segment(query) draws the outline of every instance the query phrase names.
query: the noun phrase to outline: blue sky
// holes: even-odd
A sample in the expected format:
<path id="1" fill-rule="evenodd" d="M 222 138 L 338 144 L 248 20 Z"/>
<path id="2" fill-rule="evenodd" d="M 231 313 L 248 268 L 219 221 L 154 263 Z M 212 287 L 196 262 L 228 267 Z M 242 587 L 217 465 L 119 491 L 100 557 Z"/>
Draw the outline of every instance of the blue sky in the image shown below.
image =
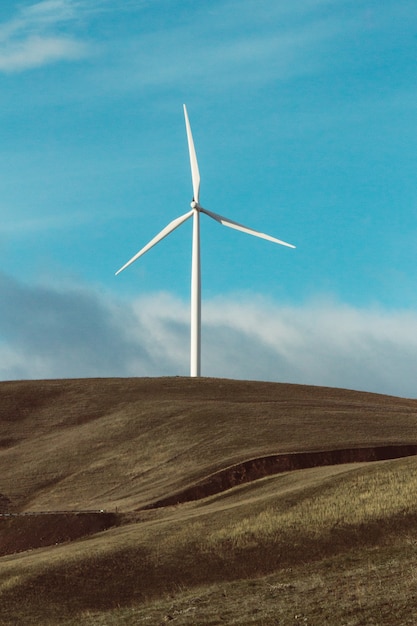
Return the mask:
<path id="1" fill-rule="evenodd" d="M 417 7 L 413 1 L 300 0 L 291 4 L 280 0 L 152 0 L 115 2 L 108 0 L 4 0 L 0 12 L 0 211 L 0 279 L 3 293 L 0 314 L 0 378 L 187 374 L 191 227 L 188 222 L 118 277 L 113 273 L 172 219 L 188 210 L 192 194 L 182 103 L 187 104 L 202 177 L 200 201 L 206 208 L 297 245 L 294 251 L 224 228 L 202 215 L 203 345 L 203 375 L 321 384 L 417 397 L 417 262 L 416 107 Z"/>

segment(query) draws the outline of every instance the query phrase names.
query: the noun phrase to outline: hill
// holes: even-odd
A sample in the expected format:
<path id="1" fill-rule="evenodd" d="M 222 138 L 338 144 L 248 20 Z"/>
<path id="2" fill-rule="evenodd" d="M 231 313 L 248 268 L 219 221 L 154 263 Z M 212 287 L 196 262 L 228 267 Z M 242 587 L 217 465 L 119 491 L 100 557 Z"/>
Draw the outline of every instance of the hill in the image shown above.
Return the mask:
<path id="1" fill-rule="evenodd" d="M 180 378 L 149 379 L 141 378 L 55 381 L 25 381 L 0 384 L 0 459 L 1 493 L 10 500 L 14 510 L 118 509 L 133 510 L 174 493 L 225 467 L 250 459 L 279 453 L 417 443 L 416 422 L 417 401 L 386 396 L 327 388 L 252 382 Z"/>
<path id="2" fill-rule="evenodd" d="M 332 575 L 342 566 L 346 576 L 354 571 L 352 564 L 346 569 L 346 560 L 359 553 L 358 569 L 376 548 L 383 569 L 390 558 L 393 573 L 403 566 L 402 551 L 414 544 L 417 512 L 414 495 L 417 482 L 417 457 L 394 458 L 417 452 L 417 401 L 347 390 L 259 382 L 179 378 L 148 379 L 144 378 L 6 382 L 0 384 L 0 504 L 5 512 L 43 514 L 0 519 L 0 545 L 7 546 L 0 561 L 1 623 L 143 623 L 160 623 L 166 614 L 180 623 L 273 623 L 268 601 L 281 611 L 280 624 L 292 623 L 291 589 L 307 583 L 313 562 L 318 573 L 325 566 Z M 258 608 L 249 620 L 250 607 L 242 613 L 243 580 L 262 581 L 266 575 L 280 579 L 259 583 L 262 594 L 252 593 Z M 312 594 L 308 594 L 309 623 L 348 624 L 373 623 L 356 621 L 330 621 L 325 612 L 319 617 Z M 228 585 L 234 616 L 220 622 L 216 610 L 227 613 L 223 594 L 214 585 Z M 194 609 L 171 609 L 167 592 Z M 336 599 L 319 604 L 340 612 L 343 602 Z M 197 587 L 199 597 L 212 599 L 202 612 L 194 598 Z M 14 543 L 16 550 L 43 545 L 40 549 L 7 555 Z M 394 623 L 386 620 L 378 607 L 378 624 Z M 276 590 L 266 598 L 262 596 L 269 584 Z M 315 460 L 300 466 L 294 459 L 308 458 Z M 327 590 L 323 583 L 316 598 Z"/>

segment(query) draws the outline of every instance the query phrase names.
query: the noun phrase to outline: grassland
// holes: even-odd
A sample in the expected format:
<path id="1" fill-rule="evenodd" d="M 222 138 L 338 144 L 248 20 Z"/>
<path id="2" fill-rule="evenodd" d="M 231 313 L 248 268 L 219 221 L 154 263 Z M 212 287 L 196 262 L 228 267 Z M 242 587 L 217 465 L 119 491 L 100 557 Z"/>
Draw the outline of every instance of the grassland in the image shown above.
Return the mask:
<path id="1" fill-rule="evenodd" d="M 187 487 L 224 468 L 249 459 L 286 452 L 332 450 L 358 447 L 417 443 L 417 401 L 336 389 L 204 379 L 168 379 L 45 381 L 0 384 L 0 493 L 8 497 L 15 510 L 105 509 L 119 514 L 120 526 L 54 545 L 0 557 L 0 624 L 164 624 L 228 624 L 401 625 L 417 623 L 417 457 L 312 468 L 269 476 L 200 500 L 156 509 L 144 508 Z"/>

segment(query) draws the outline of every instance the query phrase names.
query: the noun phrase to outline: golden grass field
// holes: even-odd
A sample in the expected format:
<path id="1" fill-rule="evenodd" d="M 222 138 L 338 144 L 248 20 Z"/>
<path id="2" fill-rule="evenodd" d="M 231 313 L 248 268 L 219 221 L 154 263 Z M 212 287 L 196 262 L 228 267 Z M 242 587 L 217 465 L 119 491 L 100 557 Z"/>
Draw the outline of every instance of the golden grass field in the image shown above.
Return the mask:
<path id="1" fill-rule="evenodd" d="M 207 478 L 252 459 L 290 453 L 331 451 L 417 444 L 417 400 L 320 387 L 212 379 L 147 378 L 0 382 L 0 493 L 14 513 L 39 512 L 37 516 L 0 517 L 0 625 L 111 624 L 299 624 L 340 626 L 417 624 L 417 455 L 381 461 L 318 466 L 266 476 L 196 500 L 154 509 L 153 504 L 207 482 Z M 105 510 L 90 516 L 71 512 Z"/>

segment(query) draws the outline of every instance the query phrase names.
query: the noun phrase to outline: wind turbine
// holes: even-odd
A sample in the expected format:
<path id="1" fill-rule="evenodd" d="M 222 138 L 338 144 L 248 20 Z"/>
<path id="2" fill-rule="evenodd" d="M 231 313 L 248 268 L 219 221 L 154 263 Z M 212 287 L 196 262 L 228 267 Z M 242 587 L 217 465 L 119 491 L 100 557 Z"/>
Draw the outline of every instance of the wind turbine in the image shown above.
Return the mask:
<path id="1" fill-rule="evenodd" d="M 284 246 L 295 248 L 293 245 L 252 229 L 204 208 L 199 204 L 200 176 L 194 144 L 186 106 L 183 104 L 191 168 L 193 195 L 190 211 L 172 221 L 123 266 L 117 271 L 116 276 L 187 220 L 193 217 L 192 252 L 191 290 L 191 343 L 190 366 L 190 377 L 200 377 L 201 365 L 201 277 L 200 254 L 200 212 L 205 214 L 223 225 Z"/>

